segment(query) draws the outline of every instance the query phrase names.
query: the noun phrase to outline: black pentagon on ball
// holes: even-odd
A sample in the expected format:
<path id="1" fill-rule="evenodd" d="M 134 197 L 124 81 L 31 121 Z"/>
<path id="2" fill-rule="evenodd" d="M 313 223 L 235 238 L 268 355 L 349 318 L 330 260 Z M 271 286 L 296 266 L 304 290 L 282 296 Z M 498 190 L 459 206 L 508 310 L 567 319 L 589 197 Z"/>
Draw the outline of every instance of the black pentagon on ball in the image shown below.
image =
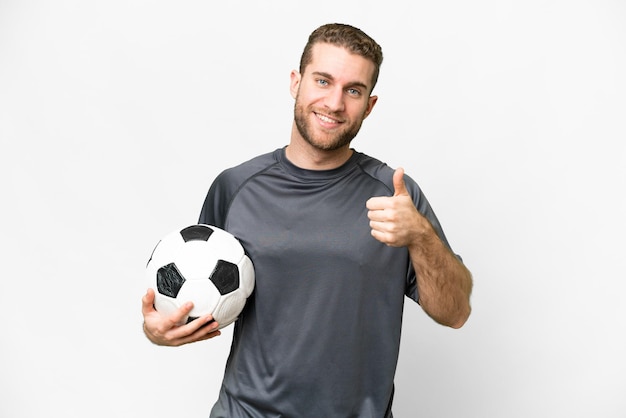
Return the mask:
<path id="1" fill-rule="evenodd" d="M 214 270 L 210 277 L 210 279 L 214 284 L 222 296 L 236 290 L 239 288 L 239 271 L 237 265 L 224 260 L 218 260 L 218 261 Z"/>
<path id="2" fill-rule="evenodd" d="M 168 297 L 176 298 L 185 281 L 185 279 L 180 272 L 174 263 L 170 263 L 158 269 L 156 283 L 158 292 Z"/>
<path id="3" fill-rule="evenodd" d="M 181 230 L 180 233 L 184 241 L 187 242 L 197 240 L 207 241 L 212 234 L 214 230 L 204 225 L 192 225 Z"/>

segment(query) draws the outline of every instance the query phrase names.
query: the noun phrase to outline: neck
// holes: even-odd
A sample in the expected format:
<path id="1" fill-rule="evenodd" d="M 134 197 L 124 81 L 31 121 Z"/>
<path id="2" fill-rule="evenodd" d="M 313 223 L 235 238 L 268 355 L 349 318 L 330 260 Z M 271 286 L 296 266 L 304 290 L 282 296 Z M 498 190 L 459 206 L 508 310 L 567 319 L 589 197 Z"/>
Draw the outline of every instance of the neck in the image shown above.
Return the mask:
<path id="1" fill-rule="evenodd" d="M 310 144 L 302 138 L 294 124 L 292 128 L 292 132 L 290 144 L 286 148 L 286 156 L 292 164 L 304 169 L 315 170 L 329 170 L 342 166 L 352 155 L 354 151 L 350 148 L 349 144 L 336 150 L 322 150 L 315 147 Z"/>

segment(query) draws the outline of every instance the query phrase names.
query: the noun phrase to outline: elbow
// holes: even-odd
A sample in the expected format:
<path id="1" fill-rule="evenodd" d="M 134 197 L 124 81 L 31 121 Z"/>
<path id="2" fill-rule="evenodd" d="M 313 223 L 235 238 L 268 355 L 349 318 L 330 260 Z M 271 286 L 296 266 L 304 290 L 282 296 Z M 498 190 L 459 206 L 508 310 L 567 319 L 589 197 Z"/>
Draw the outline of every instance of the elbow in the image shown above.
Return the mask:
<path id="1" fill-rule="evenodd" d="M 461 297 L 459 302 L 457 306 L 456 316 L 452 322 L 449 325 L 451 328 L 458 329 L 462 327 L 466 323 L 470 316 L 471 312 L 471 307 L 470 298 L 472 291 L 472 281 L 471 274 L 468 269 L 467 271 L 468 279 L 465 283 L 463 290 L 463 297 Z"/>
<path id="2" fill-rule="evenodd" d="M 471 306 L 468 301 L 464 306 L 451 310 L 442 311 L 438 309 L 431 309 L 423 304 L 420 301 L 422 308 L 434 321 L 441 325 L 456 329 L 463 327 L 469 318 L 471 313 Z"/>
<path id="3" fill-rule="evenodd" d="M 456 319 L 447 324 L 446 325 L 454 329 L 459 329 L 463 327 L 469 318 L 471 313 L 471 307 L 468 305 L 467 309 L 460 313 Z"/>

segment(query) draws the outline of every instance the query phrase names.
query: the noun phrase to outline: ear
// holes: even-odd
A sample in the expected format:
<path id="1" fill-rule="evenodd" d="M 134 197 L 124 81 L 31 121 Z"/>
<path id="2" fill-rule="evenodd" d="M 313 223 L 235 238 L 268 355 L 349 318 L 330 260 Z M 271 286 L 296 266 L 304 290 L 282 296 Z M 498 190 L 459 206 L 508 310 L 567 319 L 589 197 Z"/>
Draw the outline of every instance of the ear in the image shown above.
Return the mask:
<path id="1" fill-rule="evenodd" d="M 301 74 L 297 71 L 296 70 L 292 70 L 290 76 L 290 92 L 293 98 L 295 99 L 297 95 L 299 89 L 299 85 L 301 80 Z"/>
<path id="2" fill-rule="evenodd" d="M 375 104 L 377 103 L 378 97 L 376 96 L 369 96 L 367 107 L 364 113 L 363 119 L 367 118 L 373 109 Z"/>

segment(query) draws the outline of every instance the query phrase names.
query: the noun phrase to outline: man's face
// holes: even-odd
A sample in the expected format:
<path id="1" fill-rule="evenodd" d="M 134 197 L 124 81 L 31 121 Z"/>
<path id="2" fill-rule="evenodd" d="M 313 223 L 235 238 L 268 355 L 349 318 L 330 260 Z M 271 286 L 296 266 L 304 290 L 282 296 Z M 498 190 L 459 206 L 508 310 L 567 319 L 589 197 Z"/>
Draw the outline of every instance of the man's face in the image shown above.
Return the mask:
<path id="1" fill-rule="evenodd" d="M 299 133 L 303 140 L 318 150 L 332 151 L 348 146 L 360 129 L 363 121 L 370 113 L 377 99 L 376 96 L 369 97 L 372 86 L 372 77 L 375 67 L 372 62 L 358 55 L 349 53 L 346 49 L 325 43 L 319 43 L 313 46 L 313 59 L 304 70 L 303 74 L 294 71 L 291 75 L 291 92 L 295 100 L 294 119 Z"/>

